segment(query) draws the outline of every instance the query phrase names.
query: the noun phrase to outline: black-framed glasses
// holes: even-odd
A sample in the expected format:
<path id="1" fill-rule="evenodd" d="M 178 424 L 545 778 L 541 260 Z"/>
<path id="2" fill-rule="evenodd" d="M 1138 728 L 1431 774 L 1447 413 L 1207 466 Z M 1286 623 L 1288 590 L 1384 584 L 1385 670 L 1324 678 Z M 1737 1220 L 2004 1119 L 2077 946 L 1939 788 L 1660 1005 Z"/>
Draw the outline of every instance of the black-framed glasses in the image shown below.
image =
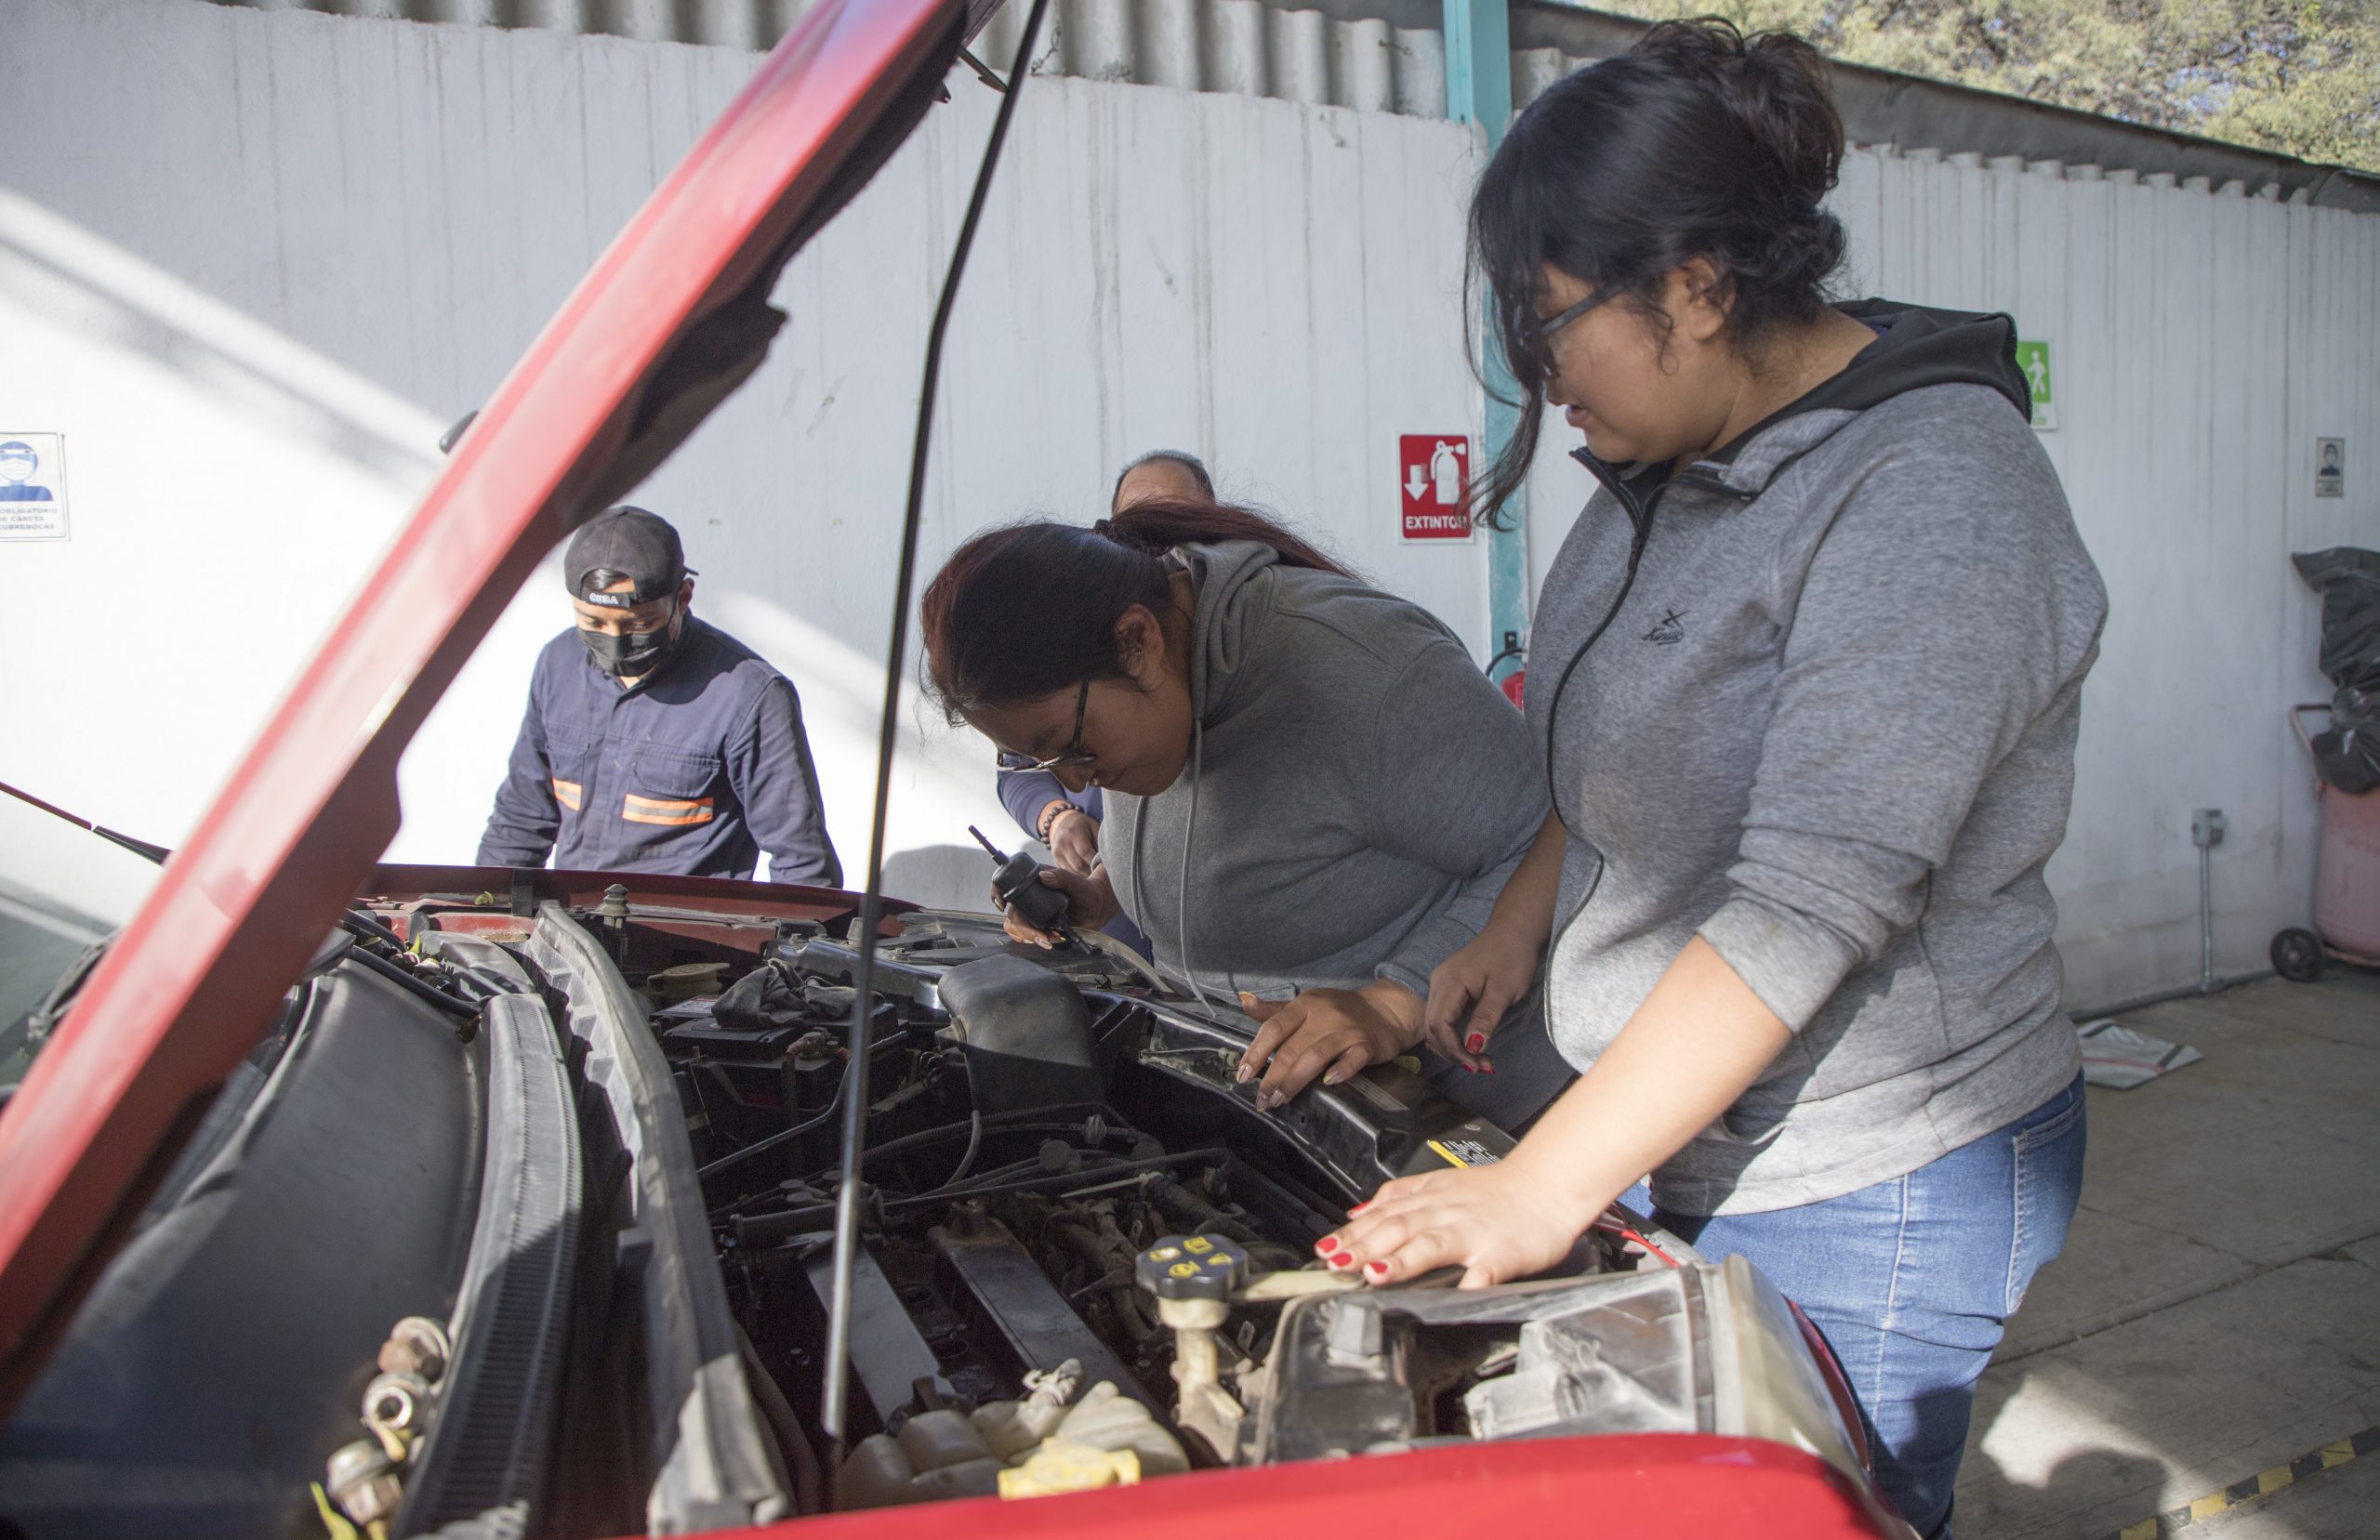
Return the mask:
<path id="1" fill-rule="evenodd" d="M 1082 741 L 1089 681 L 1087 678 L 1079 687 L 1073 732 L 1068 744 L 1058 755 L 1046 759 L 1037 760 L 1028 756 L 1003 751 L 996 757 L 999 770 L 1014 771 L 1043 771 L 1093 762 L 1095 756 L 1084 750 Z"/>
<path id="2" fill-rule="evenodd" d="M 1544 370 L 1551 373 L 1554 367 L 1554 344 L 1559 334 L 1571 323 L 1620 294 L 1628 286 L 1622 283 L 1612 283 L 1595 289 L 1585 297 L 1551 317 L 1536 322 L 1524 335 L 1526 344 Z"/>

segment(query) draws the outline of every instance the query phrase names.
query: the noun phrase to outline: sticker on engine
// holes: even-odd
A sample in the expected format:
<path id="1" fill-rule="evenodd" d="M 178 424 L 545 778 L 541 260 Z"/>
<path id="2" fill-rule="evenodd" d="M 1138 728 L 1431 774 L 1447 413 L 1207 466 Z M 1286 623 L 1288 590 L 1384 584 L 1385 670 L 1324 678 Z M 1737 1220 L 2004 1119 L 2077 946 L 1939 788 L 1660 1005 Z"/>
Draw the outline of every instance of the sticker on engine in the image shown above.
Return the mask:
<path id="1" fill-rule="evenodd" d="M 1470 1167 L 1498 1163 L 1500 1158 L 1478 1141 L 1465 1139 L 1441 1140 L 1434 1139 L 1428 1141 L 1428 1147 L 1456 1167 Z"/>

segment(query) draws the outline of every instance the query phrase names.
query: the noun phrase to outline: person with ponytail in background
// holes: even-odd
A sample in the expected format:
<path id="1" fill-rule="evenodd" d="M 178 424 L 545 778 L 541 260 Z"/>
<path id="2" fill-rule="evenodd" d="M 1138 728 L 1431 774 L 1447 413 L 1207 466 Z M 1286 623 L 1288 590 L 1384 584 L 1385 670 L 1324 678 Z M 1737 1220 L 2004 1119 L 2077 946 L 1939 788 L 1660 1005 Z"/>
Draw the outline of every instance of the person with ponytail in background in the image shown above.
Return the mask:
<path id="1" fill-rule="evenodd" d="M 1517 1129 L 1569 1076 L 1528 999 L 1501 1011 L 1494 1058 L 1423 1042 L 1423 1008 L 1431 973 L 1474 938 L 1546 814 L 1544 786 L 1521 718 L 1448 629 L 1423 609 L 1366 586 L 1302 540 L 1262 516 L 1201 498 L 1161 497 L 1134 502 L 1091 528 L 1036 521 L 989 531 L 963 544 L 929 586 L 921 607 L 930 686 L 951 718 L 974 725 L 1017 767 L 1049 770 L 1071 791 L 1096 785 L 1105 797 L 1096 862 L 1087 874 L 1053 867 L 1042 879 L 1067 893 L 1070 924 L 1099 928 L 1121 911 L 1146 935 L 1157 967 L 1208 1003 L 1236 1004 L 1262 1024 L 1238 1071 L 1266 1110 L 1316 1080 L 1340 1085 L 1364 1068 L 1418 1051 L 1432 1083 L 1497 1124 Z M 1014 936 L 1053 941 L 1010 917 Z"/>
<path id="2" fill-rule="evenodd" d="M 1807 1310 L 1840 1361 L 1868 1422 L 1878 1480 L 1922 1535 L 1946 1536 L 1976 1381 L 2038 1268 L 2058 1253 L 2079 1195 L 2085 1129 L 2076 1037 L 2064 1013 L 2045 863 L 2065 836 L 2083 678 L 2096 655 L 2106 594 L 2030 420 L 2009 317 L 1827 300 L 1845 236 L 1821 201 L 1834 184 L 1844 139 L 1818 55 L 1801 40 L 1704 21 L 1658 25 L 1632 51 L 1561 80 L 1520 115 L 1482 177 L 1471 211 L 1472 256 L 1523 398 L 1520 432 L 1481 500 L 1499 507 L 1528 469 L 1546 403 L 1562 406 L 1596 489 L 1549 572 L 1534 623 L 1527 753 L 1548 776 L 1554 809 L 1477 938 L 1434 974 L 1427 1030 L 1492 1052 L 1505 1006 L 1540 984 L 1554 1041 L 1582 1073 L 1501 1164 L 1390 1182 L 1316 1249 L 1331 1265 L 1385 1284 L 1455 1264 L 1474 1286 L 1549 1268 L 1616 1198 L 1643 1207 L 1709 1257 L 1741 1254 Z"/>

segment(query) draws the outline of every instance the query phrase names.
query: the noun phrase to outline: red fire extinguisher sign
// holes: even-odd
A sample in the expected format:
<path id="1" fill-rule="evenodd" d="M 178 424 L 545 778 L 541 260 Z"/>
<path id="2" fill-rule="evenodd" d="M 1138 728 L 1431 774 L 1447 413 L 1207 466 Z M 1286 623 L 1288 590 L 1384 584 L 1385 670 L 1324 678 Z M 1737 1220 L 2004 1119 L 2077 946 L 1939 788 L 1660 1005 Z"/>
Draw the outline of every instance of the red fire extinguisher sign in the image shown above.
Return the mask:
<path id="1" fill-rule="evenodd" d="M 1470 439 L 1463 434 L 1405 434 L 1399 436 L 1398 474 L 1401 537 L 1409 540 L 1437 539 L 1469 540 L 1473 527 L 1461 505 L 1469 476 Z"/>

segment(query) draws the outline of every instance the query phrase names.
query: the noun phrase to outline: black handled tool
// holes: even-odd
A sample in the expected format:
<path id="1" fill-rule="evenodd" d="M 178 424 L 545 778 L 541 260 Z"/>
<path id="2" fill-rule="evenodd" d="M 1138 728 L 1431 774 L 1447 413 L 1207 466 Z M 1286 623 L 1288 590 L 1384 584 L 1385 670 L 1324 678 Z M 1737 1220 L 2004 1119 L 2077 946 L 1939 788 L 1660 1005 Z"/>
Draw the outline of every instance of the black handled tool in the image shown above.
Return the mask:
<path id="1" fill-rule="evenodd" d="M 993 884 L 994 895 L 1004 907 L 1012 909 L 1028 924 L 1039 929 L 1064 933 L 1068 898 L 1062 890 L 1041 884 L 1038 875 L 1044 868 L 1024 850 L 1011 856 L 998 849 L 977 828 L 970 824 L 969 831 L 998 863 Z"/>

